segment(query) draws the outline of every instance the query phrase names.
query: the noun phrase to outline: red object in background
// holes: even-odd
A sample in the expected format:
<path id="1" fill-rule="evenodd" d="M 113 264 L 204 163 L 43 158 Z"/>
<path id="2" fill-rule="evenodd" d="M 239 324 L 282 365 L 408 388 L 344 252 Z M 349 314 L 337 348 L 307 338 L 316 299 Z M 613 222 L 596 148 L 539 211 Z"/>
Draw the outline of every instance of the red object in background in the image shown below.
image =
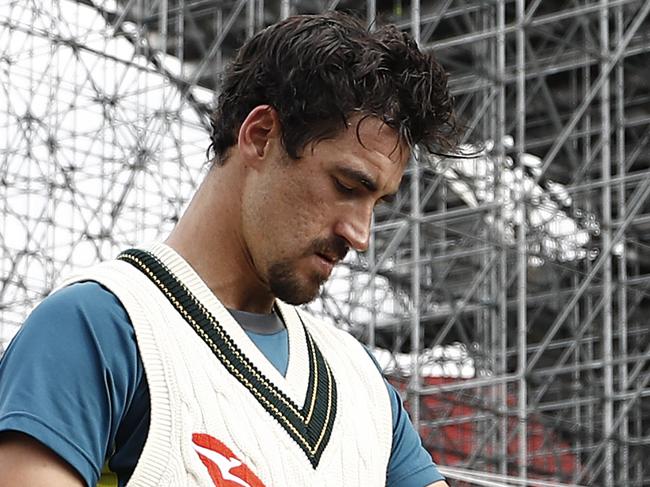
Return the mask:
<path id="1" fill-rule="evenodd" d="M 470 458 L 474 458 L 481 465 L 499 466 L 501 453 L 499 446 L 495 446 L 483 440 L 486 435 L 485 429 L 491 419 L 497 418 L 497 404 L 490 404 L 490 387 L 484 386 L 479 389 L 466 389 L 462 391 L 442 392 L 423 397 L 421 405 L 421 421 L 433 421 L 434 425 L 424 425 L 419 429 L 425 447 L 431 454 L 435 462 L 447 466 L 465 466 Z M 531 478 L 550 479 L 571 479 L 578 468 L 578 456 L 570 450 L 571 445 L 567 442 L 550 426 L 544 425 L 539 416 L 530 415 L 527 424 L 528 473 Z M 508 457 L 511 461 L 509 474 L 517 475 L 517 468 L 515 462 L 519 444 L 519 436 L 516 431 L 519 425 L 518 419 L 510 415 L 506 420 L 509 441 L 506 449 Z M 443 385 L 461 382 L 466 379 L 438 377 L 424 377 L 423 385 Z M 404 380 L 390 379 L 391 383 L 399 390 L 404 390 L 408 384 Z M 516 396 L 509 392 L 507 399 L 508 407 L 516 406 Z M 490 386 L 500 389 L 495 391 L 494 397 L 501 395 L 501 386 Z M 493 431 L 492 435 L 497 436 L 498 426 Z M 477 448 L 483 449 L 476 455 Z"/>

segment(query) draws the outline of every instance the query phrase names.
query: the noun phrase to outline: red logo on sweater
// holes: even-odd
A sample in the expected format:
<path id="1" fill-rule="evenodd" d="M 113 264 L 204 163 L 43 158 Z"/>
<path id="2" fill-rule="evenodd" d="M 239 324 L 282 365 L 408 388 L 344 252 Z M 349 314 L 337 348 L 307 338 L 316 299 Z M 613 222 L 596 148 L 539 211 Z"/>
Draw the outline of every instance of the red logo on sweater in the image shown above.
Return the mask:
<path id="1" fill-rule="evenodd" d="M 206 434 L 196 433 L 192 435 L 193 444 L 192 446 L 207 469 L 216 487 L 265 487 L 261 480 L 224 444 L 215 438 Z"/>

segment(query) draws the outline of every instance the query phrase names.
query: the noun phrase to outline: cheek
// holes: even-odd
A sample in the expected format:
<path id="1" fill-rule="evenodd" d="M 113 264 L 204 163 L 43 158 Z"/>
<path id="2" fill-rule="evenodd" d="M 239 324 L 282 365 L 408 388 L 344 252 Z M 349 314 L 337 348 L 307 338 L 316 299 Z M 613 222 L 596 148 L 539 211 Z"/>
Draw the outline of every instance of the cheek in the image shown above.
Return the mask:
<path id="1" fill-rule="evenodd" d="M 301 252 L 305 250 L 305 246 L 319 238 L 328 237 L 329 217 L 332 211 L 324 195 L 320 192 L 318 187 L 311 187 L 304 185 L 299 187 L 294 183 L 287 189 L 276 203 L 280 210 L 282 221 L 278 223 L 288 234 L 289 240 L 295 244 L 296 250 Z"/>
<path id="2" fill-rule="evenodd" d="M 248 218 L 250 232 L 249 236 L 253 239 L 252 246 L 256 248 L 259 260 L 266 260 L 270 262 L 290 258 L 304 251 L 304 240 L 308 233 L 307 223 L 310 219 L 305 209 L 303 191 L 295 188 L 278 185 L 261 189 L 254 198 L 254 203 L 249 207 Z"/>

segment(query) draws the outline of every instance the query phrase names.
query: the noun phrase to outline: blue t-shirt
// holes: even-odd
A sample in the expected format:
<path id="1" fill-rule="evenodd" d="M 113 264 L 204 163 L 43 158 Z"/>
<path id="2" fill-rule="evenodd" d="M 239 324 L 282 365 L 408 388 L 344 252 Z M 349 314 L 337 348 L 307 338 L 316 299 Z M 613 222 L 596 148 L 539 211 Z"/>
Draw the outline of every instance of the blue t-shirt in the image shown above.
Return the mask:
<path id="1" fill-rule="evenodd" d="M 0 363 L 0 431 L 14 430 L 28 434 L 55 451 L 78 471 L 89 487 L 96 486 L 102 472 L 115 480 L 117 485 L 124 486 L 135 468 L 149 430 L 150 401 L 147 382 L 138 352 L 134 331 L 126 311 L 116 297 L 97 283 L 87 282 L 72 285 L 48 297 L 34 310 L 7 349 Z M 387 476 L 387 487 L 421 487 L 443 479 L 424 448 L 405 411 L 397 391 L 387 383 L 391 402 L 393 425 L 393 441 Z M 287 334 L 285 330 L 271 334 L 246 332 L 279 371 L 286 371 L 288 359 Z"/>

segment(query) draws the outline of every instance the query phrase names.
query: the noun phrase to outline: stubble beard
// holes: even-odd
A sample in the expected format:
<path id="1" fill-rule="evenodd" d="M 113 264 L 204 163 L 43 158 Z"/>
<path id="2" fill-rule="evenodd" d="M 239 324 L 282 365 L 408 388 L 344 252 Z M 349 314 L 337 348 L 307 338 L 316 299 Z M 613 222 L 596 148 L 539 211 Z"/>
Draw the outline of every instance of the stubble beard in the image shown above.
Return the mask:
<path id="1" fill-rule="evenodd" d="M 308 303 L 315 299 L 319 292 L 321 285 L 325 283 L 330 276 L 311 273 L 305 278 L 300 278 L 299 273 L 296 269 L 297 261 L 289 260 L 281 260 L 272 264 L 269 269 L 268 276 L 269 287 L 274 296 L 289 304 L 298 305 Z M 333 256 L 338 260 L 343 260 L 349 249 L 344 240 L 339 237 L 335 236 L 330 238 L 316 239 L 309 247 L 302 257 L 308 257 L 319 253 Z"/>
<path id="2" fill-rule="evenodd" d="M 292 263 L 284 261 L 274 263 L 269 269 L 268 280 L 270 289 L 274 296 L 287 303 L 293 305 L 300 305 L 310 302 L 315 299 L 319 292 L 321 285 L 326 281 L 326 277 L 321 278 L 315 275 L 309 279 L 300 279 Z"/>

